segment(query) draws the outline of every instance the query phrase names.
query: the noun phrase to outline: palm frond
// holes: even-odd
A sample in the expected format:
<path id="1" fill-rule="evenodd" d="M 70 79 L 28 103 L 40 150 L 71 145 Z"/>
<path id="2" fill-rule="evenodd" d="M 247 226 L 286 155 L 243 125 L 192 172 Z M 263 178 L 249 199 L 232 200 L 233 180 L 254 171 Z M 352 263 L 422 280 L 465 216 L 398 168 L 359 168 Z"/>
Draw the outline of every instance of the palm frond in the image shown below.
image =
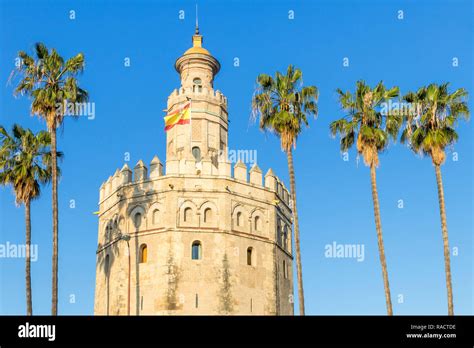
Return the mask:
<path id="1" fill-rule="evenodd" d="M 339 102 L 346 115 L 341 119 L 331 122 L 329 128 L 332 136 L 341 135 L 340 139 L 341 151 L 346 151 L 357 143 L 357 151 L 364 156 L 364 162 L 368 165 L 378 165 L 378 157 L 377 152 L 384 151 L 387 147 L 389 143 L 389 138 L 396 139 L 400 128 L 403 122 L 403 116 L 389 111 L 386 115 L 380 111 L 382 103 L 386 103 L 399 96 L 399 87 L 393 87 L 387 90 L 382 81 L 377 84 L 373 89 L 362 80 L 356 81 L 356 89 L 353 95 L 350 91 L 344 92 L 340 89 L 335 90 L 339 97 Z"/>
<path id="2" fill-rule="evenodd" d="M 14 91 L 15 95 L 27 95 L 32 98 L 31 109 L 31 114 L 36 115 L 46 120 L 47 125 L 49 129 L 55 128 L 61 125 L 64 119 L 64 114 L 65 110 L 62 106 L 65 102 L 80 103 L 88 101 L 88 92 L 79 87 L 76 77 L 77 74 L 83 71 L 84 67 L 84 55 L 80 53 L 66 61 L 60 55 L 55 49 L 49 49 L 42 43 L 35 44 L 35 58 L 33 58 L 23 51 L 18 54 L 22 61 L 16 75 L 21 77 Z"/>
<path id="3" fill-rule="evenodd" d="M 264 74 L 257 76 L 257 87 L 252 100 L 252 121 L 259 119 L 259 126 L 264 131 L 269 131 L 275 133 L 280 139 L 283 151 L 287 151 L 296 146 L 296 141 L 304 126 L 308 126 L 308 115 L 316 117 L 318 112 L 317 104 L 318 94 L 318 89 L 314 86 L 302 86 L 302 71 L 290 65 L 287 69 L 286 76 L 277 71 L 274 77 Z"/>
<path id="4" fill-rule="evenodd" d="M 449 94 L 449 83 L 444 83 L 440 85 L 433 83 L 427 86 L 421 87 L 416 93 L 410 92 L 405 95 L 403 99 L 409 102 L 417 103 L 417 117 L 409 117 L 405 118 L 405 130 L 402 134 L 402 142 L 407 143 L 414 152 L 430 155 L 434 163 L 438 165 L 444 161 L 446 147 L 453 145 L 458 140 L 458 135 L 454 128 L 460 118 L 469 119 L 470 113 L 466 100 L 468 96 L 467 91 L 461 88 Z"/>
<path id="5" fill-rule="evenodd" d="M 0 184 L 5 186 L 8 185 L 12 186 L 15 193 L 16 203 L 20 204 L 28 202 L 36 198 L 40 193 L 40 184 L 48 182 L 51 178 L 52 173 L 51 166 L 44 165 L 45 162 L 50 162 L 51 153 L 49 149 L 50 145 L 50 137 L 46 132 L 42 131 L 35 134 L 30 130 L 15 124 L 10 135 L 4 128 L 0 126 L 1 141 L 0 148 Z"/>

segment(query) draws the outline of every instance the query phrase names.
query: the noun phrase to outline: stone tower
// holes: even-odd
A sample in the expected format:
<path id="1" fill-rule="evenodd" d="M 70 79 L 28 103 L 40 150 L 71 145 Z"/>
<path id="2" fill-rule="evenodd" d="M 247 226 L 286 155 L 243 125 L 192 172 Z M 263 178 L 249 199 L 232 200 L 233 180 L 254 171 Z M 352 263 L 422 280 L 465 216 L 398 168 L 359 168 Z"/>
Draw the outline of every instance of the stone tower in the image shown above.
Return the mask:
<path id="1" fill-rule="evenodd" d="M 166 167 L 164 172 L 162 162 L 155 156 L 148 167 L 140 160 L 132 170 L 126 164 L 105 182 L 100 189 L 97 261 L 96 267 L 95 314 L 100 315 L 206 314 L 293 315 L 292 220 L 288 191 L 271 169 L 263 176 L 261 169 L 255 164 L 248 170 L 246 164 L 239 161 L 233 166 L 228 160 L 228 123 L 227 100 L 221 92 L 214 89 L 214 78 L 220 69 L 220 64 L 202 45 L 203 39 L 197 28 L 190 47 L 175 63 L 182 85 L 168 96 L 167 110 L 169 114 L 191 100 L 191 123 L 183 125 L 177 125 L 166 132 Z"/>
<path id="2" fill-rule="evenodd" d="M 166 174 L 195 174 L 203 171 L 209 174 L 219 174 L 219 170 L 223 174 L 229 169 L 230 164 L 226 162 L 227 137 L 228 127 L 227 100 L 221 92 L 213 88 L 214 76 L 220 71 L 220 64 L 202 45 L 203 38 L 197 28 L 193 39 L 193 46 L 184 53 L 175 63 L 175 67 L 181 78 L 181 87 L 174 90 L 168 99 L 167 109 L 170 114 L 185 103 L 191 100 L 192 110 L 191 127 L 174 127 L 167 132 Z"/>

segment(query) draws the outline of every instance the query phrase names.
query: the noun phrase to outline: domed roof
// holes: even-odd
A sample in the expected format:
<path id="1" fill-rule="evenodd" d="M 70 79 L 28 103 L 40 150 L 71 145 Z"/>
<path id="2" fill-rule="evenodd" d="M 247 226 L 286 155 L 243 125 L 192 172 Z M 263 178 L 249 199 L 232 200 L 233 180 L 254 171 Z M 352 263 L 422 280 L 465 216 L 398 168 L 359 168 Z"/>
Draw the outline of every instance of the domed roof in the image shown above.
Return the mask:
<path id="1" fill-rule="evenodd" d="M 195 47 L 193 46 L 184 53 L 184 55 L 193 54 L 195 53 L 208 55 L 211 56 L 210 52 L 206 49 L 202 47 Z"/>
<path id="2" fill-rule="evenodd" d="M 184 55 L 193 54 L 202 54 L 206 55 L 211 56 L 211 53 L 206 49 L 202 47 L 203 37 L 199 34 L 199 30 L 200 29 L 196 28 L 196 31 L 192 38 L 193 46 L 194 47 L 189 48 L 184 54 Z"/>
<path id="3" fill-rule="evenodd" d="M 192 47 L 185 51 L 183 55 L 178 58 L 175 63 L 175 68 L 178 73 L 181 73 L 184 68 L 189 66 L 188 62 L 196 62 L 196 60 L 209 66 L 210 66 L 214 75 L 217 74 L 220 69 L 220 64 L 214 56 L 206 49 L 202 47 L 203 37 L 204 36 L 200 35 L 198 27 L 196 27 L 196 31 L 192 37 Z"/>

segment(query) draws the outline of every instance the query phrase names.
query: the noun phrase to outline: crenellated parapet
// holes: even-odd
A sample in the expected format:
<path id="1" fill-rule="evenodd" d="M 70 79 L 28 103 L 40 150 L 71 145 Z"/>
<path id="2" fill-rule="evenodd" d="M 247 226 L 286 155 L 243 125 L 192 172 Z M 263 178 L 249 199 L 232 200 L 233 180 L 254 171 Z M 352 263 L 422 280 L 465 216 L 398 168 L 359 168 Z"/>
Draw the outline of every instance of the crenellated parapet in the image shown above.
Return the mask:
<path id="1" fill-rule="evenodd" d="M 186 102 L 190 99 L 197 104 L 200 101 L 204 101 L 216 105 L 223 105 L 227 110 L 227 99 L 221 91 L 212 88 L 202 87 L 201 89 L 197 89 L 193 86 L 194 87 L 183 87 L 176 89 L 170 94 L 168 98 L 167 107 L 168 111 L 172 111 L 175 105 L 179 105 Z"/>
<path id="2" fill-rule="evenodd" d="M 124 165 L 121 170 L 121 177 L 122 179 L 121 184 L 124 185 L 129 183 L 132 182 L 132 170 L 127 166 L 129 165 L 125 164 Z"/>
<path id="3" fill-rule="evenodd" d="M 140 182 L 138 181 L 143 181 L 148 179 L 148 172 L 147 168 L 143 162 L 142 160 L 139 160 L 134 169 L 134 176 L 133 176 L 135 181 Z"/>
<path id="4" fill-rule="evenodd" d="M 155 156 L 151 162 L 150 165 L 150 179 L 154 179 L 159 177 L 163 175 L 163 165 L 157 156 Z"/>
<path id="5" fill-rule="evenodd" d="M 204 159 L 199 162 L 189 159 L 184 164 L 196 169 L 194 174 L 185 175 L 191 178 L 216 179 L 214 180 L 223 179 L 234 181 L 238 184 L 246 185 L 251 188 L 267 190 L 275 193 L 276 197 L 290 209 L 290 193 L 281 180 L 269 169 L 264 176 L 262 171 L 256 163 L 249 170 L 245 164 L 239 160 L 231 169 L 231 163 L 225 162 L 216 173 L 210 159 Z M 165 174 L 163 164 L 156 155 L 149 164 L 149 169 L 142 160 L 139 160 L 132 171 L 126 163 L 121 170 L 117 169 L 114 174 L 107 179 L 100 187 L 100 196 L 99 205 L 109 200 L 113 201 L 117 199 L 117 191 L 124 187 L 135 186 L 141 187 L 148 182 L 152 185 L 146 187 L 153 187 L 153 182 L 161 179 L 182 177 L 178 171 Z M 113 204 L 110 201 L 108 205 Z"/>

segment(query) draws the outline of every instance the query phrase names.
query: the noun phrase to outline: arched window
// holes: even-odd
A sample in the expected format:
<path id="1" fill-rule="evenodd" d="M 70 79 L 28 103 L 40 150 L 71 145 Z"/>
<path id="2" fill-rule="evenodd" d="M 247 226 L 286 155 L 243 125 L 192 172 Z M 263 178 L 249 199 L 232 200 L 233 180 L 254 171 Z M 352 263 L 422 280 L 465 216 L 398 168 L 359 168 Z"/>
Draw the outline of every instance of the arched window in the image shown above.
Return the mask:
<path id="1" fill-rule="evenodd" d="M 253 252 L 253 248 L 251 247 L 250 246 L 247 250 L 247 265 L 253 265 L 253 254 L 252 256 Z"/>
<path id="2" fill-rule="evenodd" d="M 142 217 L 141 213 L 136 213 L 134 217 L 134 223 L 136 228 L 138 229 L 140 226 L 142 221 Z"/>
<path id="3" fill-rule="evenodd" d="M 109 255 L 106 255 L 104 263 L 104 271 L 106 276 L 110 275 L 109 274 L 110 260 L 110 259 Z"/>
<path id="4" fill-rule="evenodd" d="M 174 144 L 173 140 L 170 140 L 168 143 L 168 152 L 173 153 L 174 153 L 173 148 L 174 148 Z"/>
<path id="5" fill-rule="evenodd" d="M 154 225 L 158 224 L 159 214 L 159 210 L 157 209 L 153 211 L 152 220 L 152 221 Z"/>
<path id="6" fill-rule="evenodd" d="M 184 211 L 183 218 L 184 222 L 191 222 L 191 218 L 192 210 L 189 206 L 188 208 L 185 208 Z"/>
<path id="7" fill-rule="evenodd" d="M 261 218 L 258 216 L 256 216 L 254 220 L 254 230 L 256 231 L 260 231 L 261 229 Z"/>
<path id="8" fill-rule="evenodd" d="M 193 260 L 197 260 L 201 259 L 202 255 L 202 249 L 201 242 L 199 241 L 194 241 L 192 244 L 192 258 Z"/>
<path id="9" fill-rule="evenodd" d="M 146 244 L 142 244 L 140 247 L 139 262 L 140 263 L 146 263 L 147 261 L 147 254 L 148 254 L 147 250 L 147 246 Z"/>
<path id="10" fill-rule="evenodd" d="M 201 160 L 201 151 L 199 147 L 196 146 L 192 148 L 192 152 L 193 156 L 197 162 L 200 162 Z"/>
<path id="11" fill-rule="evenodd" d="M 284 279 L 287 279 L 288 276 L 287 265 L 285 260 L 283 260 L 283 271 Z"/>
<path id="12" fill-rule="evenodd" d="M 109 242 L 111 237 L 111 227 L 109 223 L 106 227 L 105 232 L 105 238 L 106 242 Z"/>
<path id="13" fill-rule="evenodd" d="M 204 212 L 204 222 L 207 223 L 211 222 L 212 220 L 212 212 L 211 208 L 206 208 Z"/>
<path id="14" fill-rule="evenodd" d="M 283 247 L 286 251 L 288 248 L 288 226 L 286 226 L 284 227 L 283 236 Z"/>
<path id="15" fill-rule="evenodd" d="M 242 213 L 240 212 L 238 212 L 236 216 L 236 225 L 238 226 L 242 226 Z"/>
<path id="16" fill-rule="evenodd" d="M 201 92 L 202 90 L 202 82 L 200 78 L 194 78 L 193 81 L 193 91 L 196 92 Z"/>
<path id="17" fill-rule="evenodd" d="M 282 239 L 282 228 L 281 221 L 282 220 L 278 219 L 277 226 L 277 245 L 278 243 L 281 247 L 282 243 L 281 245 Z"/>

